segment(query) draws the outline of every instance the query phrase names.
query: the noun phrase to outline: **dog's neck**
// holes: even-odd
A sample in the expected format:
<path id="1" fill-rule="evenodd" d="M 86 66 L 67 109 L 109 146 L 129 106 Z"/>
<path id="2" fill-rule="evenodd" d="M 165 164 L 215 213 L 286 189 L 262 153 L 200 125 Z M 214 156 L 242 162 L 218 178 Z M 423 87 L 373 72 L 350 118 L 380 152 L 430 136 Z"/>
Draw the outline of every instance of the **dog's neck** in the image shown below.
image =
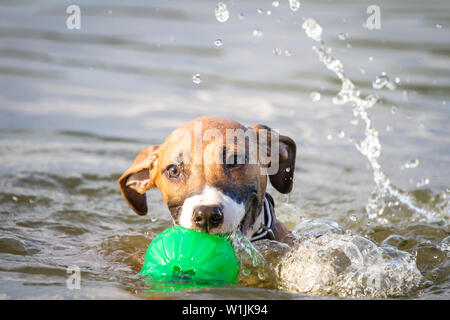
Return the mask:
<path id="1" fill-rule="evenodd" d="M 264 203 L 261 210 L 260 219 L 260 226 L 255 233 L 251 236 L 251 242 L 264 239 L 274 240 L 276 237 L 274 228 L 275 224 L 274 200 L 270 194 L 266 193 L 264 200 Z"/>

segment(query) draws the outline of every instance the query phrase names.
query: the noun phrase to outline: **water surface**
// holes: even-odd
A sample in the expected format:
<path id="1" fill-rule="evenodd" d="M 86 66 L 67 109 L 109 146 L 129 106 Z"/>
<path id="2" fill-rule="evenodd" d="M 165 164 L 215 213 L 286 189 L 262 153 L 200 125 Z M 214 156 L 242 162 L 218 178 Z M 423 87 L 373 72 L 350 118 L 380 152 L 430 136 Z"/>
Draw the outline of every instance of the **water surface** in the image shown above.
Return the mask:
<path id="1" fill-rule="evenodd" d="M 275 198 L 278 216 L 292 229 L 310 220 L 325 219 L 338 223 L 342 230 L 370 239 L 378 246 L 391 246 L 411 254 L 422 275 L 429 281 L 403 296 L 410 298 L 450 298 L 448 212 L 450 143 L 449 121 L 450 85 L 450 7 L 447 1 L 380 1 L 382 25 L 380 31 L 363 28 L 369 1 L 302 1 L 300 9 L 294 13 L 283 0 L 275 8 L 270 1 L 225 1 L 230 15 L 226 22 L 218 22 L 213 12 L 217 3 L 209 1 L 135 1 L 78 1 L 82 15 L 81 30 L 68 30 L 65 23 L 67 2 L 0 1 L 0 298 L 142 298 L 142 283 L 136 277 L 145 249 L 156 234 L 170 225 L 169 213 L 156 189 L 148 193 L 149 214 L 143 218 L 134 214 L 121 197 L 116 181 L 138 152 L 147 145 L 160 143 L 175 127 L 197 116 L 209 115 L 233 118 L 247 125 L 263 123 L 291 136 L 299 145 L 294 191 L 287 198 L 269 189 Z M 388 199 L 380 219 L 369 218 L 366 206 L 375 185 L 373 173 L 368 161 L 352 143 L 364 137 L 364 124 L 353 115 L 351 106 L 333 104 L 333 98 L 341 88 L 341 83 L 319 60 L 311 46 L 318 45 L 304 34 L 301 26 L 306 18 L 314 18 L 323 28 L 322 38 L 345 67 L 346 73 L 364 95 L 377 94 L 381 98 L 368 112 L 379 135 L 381 150 L 379 161 L 386 176 L 420 208 L 436 214 L 432 217 L 410 208 L 395 199 Z M 268 286 L 213 288 L 169 295 L 174 298 L 303 298 L 307 295 Z M 81 290 L 69 290 L 66 285 L 67 267 L 73 265 L 81 268 Z M 395 90 L 373 88 L 372 83 L 382 72 L 399 81 Z M 202 78 L 198 85 L 191 80 L 196 73 Z"/>

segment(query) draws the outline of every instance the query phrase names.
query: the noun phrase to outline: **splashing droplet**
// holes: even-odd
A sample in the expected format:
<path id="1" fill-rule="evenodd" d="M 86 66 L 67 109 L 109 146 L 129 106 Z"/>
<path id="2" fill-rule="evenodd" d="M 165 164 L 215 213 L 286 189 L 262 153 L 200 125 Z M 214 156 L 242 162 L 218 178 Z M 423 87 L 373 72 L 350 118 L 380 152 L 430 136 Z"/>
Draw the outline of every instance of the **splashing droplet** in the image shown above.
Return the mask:
<path id="1" fill-rule="evenodd" d="M 391 108 L 391 112 L 392 114 L 396 114 L 397 108 L 394 104 Z"/>
<path id="2" fill-rule="evenodd" d="M 257 38 L 263 37 L 262 36 L 263 34 L 261 30 L 259 29 L 255 29 L 254 31 L 253 29 L 252 35 Z"/>
<path id="3" fill-rule="evenodd" d="M 216 19 L 220 22 L 226 22 L 229 18 L 229 12 L 225 4 L 221 2 L 219 2 L 216 7 L 215 9 L 215 13 Z"/>
<path id="4" fill-rule="evenodd" d="M 314 19 L 307 19 L 303 24 L 302 26 L 305 31 L 307 35 L 307 36 L 316 41 L 320 41 L 321 40 L 322 28 L 319 24 L 318 25 Z"/>
<path id="5" fill-rule="evenodd" d="M 381 75 L 377 76 L 375 80 L 372 82 L 372 86 L 373 88 L 378 90 L 383 88 L 385 87 L 391 90 L 395 90 L 396 88 L 395 84 L 391 82 L 391 81 L 385 72 L 382 72 Z"/>
<path id="6" fill-rule="evenodd" d="M 310 97 L 313 102 L 316 102 L 320 100 L 321 98 L 321 96 L 319 92 L 313 91 L 315 92 L 311 92 Z"/>
<path id="7" fill-rule="evenodd" d="M 343 41 L 345 41 L 347 39 L 348 35 L 348 33 L 339 33 L 338 36 L 339 39 Z"/>
<path id="8" fill-rule="evenodd" d="M 196 74 L 192 76 L 192 82 L 195 84 L 200 84 L 202 81 L 200 74 Z"/>
<path id="9" fill-rule="evenodd" d="M 402 167 L 402 168 L 409 169 L 416 168 L 418 167 L 420 162 L 419 161 L 418 159 L 411 159 L 407 161 Z"/>
<path id="10" fill-rule="evenodd" d="M 216 39 L 214 42 L 214 43 L 216 47 L 220 47 L 224 44 L 223 43 L 221 39 Z"/>
<path id="11" fill-rule="evenodd" d="M 297 0 L 289 0 L 289 5 L 291 10 L 295 12 L 296 11 L 300 8 L 301 3 Z"/>
<path id="12" fill-rule="evenodd" d="M 282 51 L 280 48 L 274 48 L 272 52 L 273 54 L 277 55 L 281 55 Z"/>
<path id="13" fill-rule="evenodd" d="M 429 184 L 429 182 L 430 182 L 428 178 L 425 178 L 421 180 L 416 184 L 416 188 L 417 187 L 419 188 Z"/>

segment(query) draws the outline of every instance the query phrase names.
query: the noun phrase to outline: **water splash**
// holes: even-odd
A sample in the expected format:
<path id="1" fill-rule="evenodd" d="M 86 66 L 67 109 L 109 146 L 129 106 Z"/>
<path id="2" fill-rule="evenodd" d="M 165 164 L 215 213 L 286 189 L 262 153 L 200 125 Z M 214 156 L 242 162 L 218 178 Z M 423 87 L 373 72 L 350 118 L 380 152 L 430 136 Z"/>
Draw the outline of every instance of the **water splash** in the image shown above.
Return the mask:
<path id="1" fill-rule="evenodd" d="M 333 99 L 333 103 L 338 105 L 349 104 L 353 107 L 353 112 L 355 116 L 365 124 L 365 137 L 360 141 L 355 142 L 355 146 L 359 152 L 367 158 L 372 168 L 375 185 L 375 188 L 371 194 L 366 205 L 366 210 L 370 219 L 375 219 L 380 223 L 385 223 L 390 222 L 383 216 L 387 200 L 393 198 L 400 202 L 405 206 L 431 222 L 442 221 L 445 213 L 438 212 L 421 207 L 415 198 L 393 185 L 384 173 L 378 160 L 381 153 L 381 145 L 378 136 L 378 132 L 373 125 L 367 110 L 375 105 L 378 101 L 379 97 L 375 95 L 369 95 L 365 97 L 360 97 L 360 91 L 354 84 L 345 74 L 343 64 L 337 59 L 330 55 L 331 50 L 325 47 L 324 41 L 321 39 L 322 27 L 313 19 L 306 19 L 303 25 L 306 35 L 320 44 L 319 46 L 314 46 L 313 49 L 318 55 L 321 62 L 341 80 L 341 89 Z M 386 74 L 382 74 L 380 79 L 377 84 L 394 88 L 396 86 L 388 79 Z"/>
<path id="2" fill-rule="evenodd" d="M 392 247 L 379 247 L 371 241 L 358 235 L 342 234 L 331 232 L 317 237 L 309 237 L 297 243 L 292 250 L 278 259 L 279 286 L 281 290 L 306 294 L 323 295 L 335 295 L 343 297 L 351 296 L 356 297 L 393 297 L 404 296 L 421 287 L 425 280 L 418 269 L 413 255 Z"/>
<path id="3" fill-rule="evenodd" d="M 303 294 L 363 297 L 395 297 L 408 295 L 426 285 L 426 280 L 422 275 L 417 267 L 414 255 L 404 252 L 389 244 L 378 246 L 373 242 L 361 236 L 345 232 L 342 227 L 333 221 L 325 219 L 306 219 L 292 230 L 295 240 L 289 245 L 270 240 L 259 240 L 254 245 L 265 259 L 265 270 L 270 269 L 272 273 L 266 271 L 265 287 L 271 286 L 279 290 Z M 447 242 L 443 242 L 442 247 L 446 247 Z"/>
<path id="4" fill-rule="evenodd" d="M 275 278 L 271 269 L 267 267 L 264 258 L 255 246 L 240 232 L 236 231 L 228 235 L 228 238 L 234 250 L 239 263 L 239 282 L 248 285 L 259 285 L 269 280 Z"/>

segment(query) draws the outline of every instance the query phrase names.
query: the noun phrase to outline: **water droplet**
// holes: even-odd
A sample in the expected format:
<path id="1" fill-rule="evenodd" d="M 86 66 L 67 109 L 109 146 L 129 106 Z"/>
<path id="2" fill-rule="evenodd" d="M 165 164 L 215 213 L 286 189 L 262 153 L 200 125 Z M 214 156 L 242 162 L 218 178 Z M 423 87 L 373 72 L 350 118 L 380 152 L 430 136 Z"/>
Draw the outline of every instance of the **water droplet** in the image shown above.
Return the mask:
<path id="1" fill-rule="evenodd" d="M 273 1 L 272 4 L 273 7 L 278 7 L 279 5 L 279 1 Z"/>
<path id="2" fill-rule="evenodd" d="M 396 77 L 394 80 L 396 84 L 399 84 L 401 80 L 400 79 L 399 77 Z"/>
<path id="3" fill-rule="evenodd" d="M 341 139 L 345 137 L 345 133 L 342 129 L 338 134 L 338 137 L 341 138 Z"/>
<path id="4" fill-rule="evenodd" d="M 281 55 L 282 51 L 280 48 L 274 48 L 272 52 L 273 54 L 277 55 Z"/>
<path id="5" fill-rule="evenodd" d="M 216 39 L 214 42 L 214 43 L 216 47 L 220 47 L 224 44 L 223 43 L 221 39 Z"/>
<path id="6" fill-rule="evenodd" d="M 391 108 L 391 113 L 394 114 L 396 113 L 397 109 L 397 108 L 394 104 Z"/>
<path id="7" fill-rule="evenodd" d="M 359 68 L 361 74 L 364 75 L 366 74 L 366 70 L 362 68 Z"/>
<path id="8" fill-rule="evenodd" d="M 263 10 L 262 9 L 258 9 L 257 12 L 258 14 L 262 15 L 263 14 Z"/>
<path id="9" fill-rule="evenodd" d="M 377 76 L 375 80 L 372 82 L 372 86 L 373 88 L 378 90 L 384 88 L 382 87 L 386 87 L 391 90 L 395 90 L 396 88 L 395 84 L 391 82 L 389 78 L 385 72 L 382 72 L 381 75 Z"/>
<path id="10" fill-rule="evenodd" d="M 350 121 L 351 124 L 355 126 L 358 125 L 358 119 L 354 119 Z"/>
<path id="11" fill-rule="evenodd" d="M 429 184 L 429 179 L 427 178 L 425 178 L 421 180 L 416 184 L 416 188 L 417 187 L 419 188 Z"/>
<path id="12" fill-rule="evenodd" d="M 343 41 L 345 41 L 347 38 L 348 33 L 339 33 L 338 36 L 339 39 Z"/>
<path id="13" fill-rule="evenodd" d="M 289 167 L 285 169 L 286 172 L 290 172 L 291 169 Z"/>
<path id="14" fill-rule="evenodd" d="M 225 4 L 221 2 L 219 2 L 216 7 L 215 9 L 215 13 L 216 19 L 220 22 L 226 22 L 229 18 L 229 12 Z"/>
<path id="15" fill-rule="evenodd" d="M 353 215 L 350 215 L 350 220 L 354 222 L 355 222 L 359 219 L 358 218 L 355 214 L 351 214 Z"/>
<path id="16" fill-rule="evenodd" d="M 240 13 L 238 16 L 239 19 L 242 20 L 246 17 L 245 16 L 243 13 Z"/>
<path id="17" fill-rule="evenodd" d="M 258 38 L 262 37 L 263 34 L 261 30 L 259 29 L 255 29 L 255 31 L 254 29 L 252 33 L 253 35 L 253 36 Z"/>
<path id="18" fill-rule="evenodd" d="M 291 10 L 295 12 L 296 11 L 300 8 L 301 3 L 297 0 L 289 0 L 289 5 Z"/>
<path id="19" fill-rule="evenodd" d="M 328 134 L 327 137 L 328 140 L 332 140 L 332 135 L 330 134 Z"/>
<path id="20" fill-rule="evenodd" d="M 436 24 L 436 28 L 438 29 L 442 29 L 442 25 L 440 24 Z"/>
<path id="21" fill-rule="evenodd" d="M 315 92 L 311 92 L 310 95 L 310 97 L 313 102 L 316 102 L 320 100 L 321 98 L 321 96 L 319 92 L 313 91 Z"/>
<path id="22" fill-rule="evenodd" d="M 303 24 L 302 26 L 306 33 L 308 37 L 312 38 L 314 40 L 319 41 L 321 40 L 322 28 L 319 24 L 318 25 L 314 19 L 307 19 Z"/>
<path id="23" fill-rule="evenodd" d="M 16 196 L 12 196 L 12 200 L 16 202 L 18 201 L 18 197 Z"/>
<path id="24" fill-rule="evenodd" d="M 202 81 L 200 74 L 196 74 L 192 76 L 192 80 L 194 84 L 200 84 Z"/>
<path id="25" fill-rule="evenodd" d="M 415 168 L 419 166 L 419 160 L 417 159 L 410 159 L 412 160 L 408 160 L 404 165 L 404 168 L 408 169 Z"/>
<path id="26" fill-rule="evenodd" d="M 371 62 L 375 59 L 371 56 L 369 58 L 370 63 Z"/>
<path id="27" fill-rule="evenodd" d="M 285 51 L 285 56 L 289 57 L 292 56 L 292 51 L 287 49 Z"/>
<path id="28" fill-rule="evenodd" d="M 269 15 L 267 16 L 271 15 L 271 11 L 269 10 L 267 10 L 266 13 L 266 15 Z"/>

